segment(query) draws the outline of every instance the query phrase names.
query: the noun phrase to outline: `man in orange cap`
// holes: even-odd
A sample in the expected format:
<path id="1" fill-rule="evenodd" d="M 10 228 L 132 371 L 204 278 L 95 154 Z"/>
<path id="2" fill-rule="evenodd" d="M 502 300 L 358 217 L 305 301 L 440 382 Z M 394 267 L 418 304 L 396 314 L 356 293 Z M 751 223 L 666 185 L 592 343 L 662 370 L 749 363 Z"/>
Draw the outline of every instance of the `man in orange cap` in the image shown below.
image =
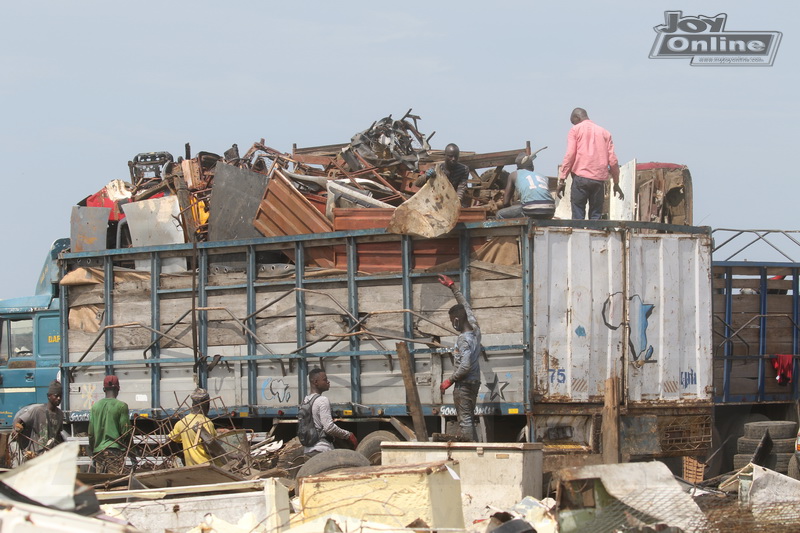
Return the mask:
<path id="1" fill-rule="evenodd" d="M 109 375 L 104 377 L 103 388 L 105 397 L 92 405 L 90 412 L 89 427 L 89 452 L 93 457 L 94 466 L 97 473 L 121 474 L 123 470 L 128 444 L 129 433 L 131 428 L 129 420 L 129 409 L 127 404 L 117 399 L 120 388 L 118 377 L 113 375 Z"/>

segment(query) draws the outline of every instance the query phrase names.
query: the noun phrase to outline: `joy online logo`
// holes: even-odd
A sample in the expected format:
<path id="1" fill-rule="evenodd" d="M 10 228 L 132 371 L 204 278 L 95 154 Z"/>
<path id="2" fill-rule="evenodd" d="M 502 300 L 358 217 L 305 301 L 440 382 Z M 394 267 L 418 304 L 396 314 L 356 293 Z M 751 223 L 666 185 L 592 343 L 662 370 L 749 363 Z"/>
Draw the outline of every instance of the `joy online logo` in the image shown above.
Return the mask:
<path id="1" fill-rule="evenodd" d="M 725 31 L 727 14 L 721 13 L 713 17 L 702 16 L 682 16 L 682 11 L 665 11 L 665 24 L 654 27 L 657 35 L 649 57 L 658 59 L 690 57 L 692 66 L 772 66 L 782 34 L 776 31 Z"/>

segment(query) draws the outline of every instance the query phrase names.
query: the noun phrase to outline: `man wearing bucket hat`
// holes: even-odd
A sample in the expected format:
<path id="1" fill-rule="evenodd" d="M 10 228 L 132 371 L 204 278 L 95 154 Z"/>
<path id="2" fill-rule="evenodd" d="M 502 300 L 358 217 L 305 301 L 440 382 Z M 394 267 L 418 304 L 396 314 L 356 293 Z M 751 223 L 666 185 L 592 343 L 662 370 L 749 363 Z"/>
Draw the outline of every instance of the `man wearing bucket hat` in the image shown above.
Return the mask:
<path id="1" fill-rule="evenodd" d="M 12 448 L 12 466 L 17 466 L 23 462 L 53 447 L 63 441 L 61 434 L 64 416 L 62 411 L 59 407 L 62 397 L 62 386 L 59 381 L 55 380 L 50 383 L 47 396 L 48 402 L 44 404 L 38 404 L 24 407 L 14 416 L 14 431 L 11 437 L 15 444 Z"/>
<path id="2" fill-rule="evenodd" d="M 190 412 L 176 423 L 169 435 L 170 440 L 183 444 L 185 466 L 214 462 L 213 458 L 203 443 L 204 439 L 209 438 L 213 439 L 217 436 L 217 432 L 212 421 L 207 416 L 209 409 L 210 398 L 208 392 L 202 388 L 197 388 L 190 396 L 192 403 Z"/>
<path id="3" fill-rule="evenodd" d="M 96 473 L 122 474 L 128 445 L 130 426 L 128 404 L 117 399 L 121 387 L 117 376 L 110 375 L 104 377 L 103 388 L 106 397 L 91 405 L 88 434 L 89 438 L 89 452 L 92 457 Z"/>

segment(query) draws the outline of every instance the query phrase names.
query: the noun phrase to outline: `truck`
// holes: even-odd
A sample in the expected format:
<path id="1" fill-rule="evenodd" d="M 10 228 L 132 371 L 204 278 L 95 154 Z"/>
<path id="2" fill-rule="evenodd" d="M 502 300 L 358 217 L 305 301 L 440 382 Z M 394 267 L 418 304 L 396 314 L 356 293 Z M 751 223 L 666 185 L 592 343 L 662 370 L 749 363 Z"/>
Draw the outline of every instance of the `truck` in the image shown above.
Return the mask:
<path id="1" fill-rule="evenodd" d="M 350 225 L 344 209 L 333 232 L 80 251 L 66 239 L 53 244 L 34 299 L 0 301 L 0 339 L 8 356 L 0 361 L 2 412 L 0 434 L 8 435 L 14 412 L 25 403 L 44 402 L 48 382 L 58 376 L 64 385 L 63 404 L 73 435 L 85 432 L 91 404 L 102 397 L 102 376 L 116 373 L 123 385 L 120 395 L 139 423 L 163 420 L 178 411 L 196 385 L 207 388 L 237 427 L 269 432 L 286 439 L 293 437 L 298 404 L 307 392 L 307 373 L 315 366 L 324 368 L 332 384 L 329 394 L 339 424 L 355 432 L 367 449 L 379 448 L 380 439 L 417 439 L 398 355 L 401 342 L 408 348 L 424 423 L 429 432 L 452 433 L 456 418 L 452 400 L 438 389 L 452 369 L 451 350 L 455 335 L 446 318 L 453 297 L 435 281 L 440 272 L 454 277 L 473 306 L 483 332 L 482 383 L 476 411 L 481 441 L 536 441 L 545 444 L 545 470 L 617 460 L 693 457 L 719 466 L 730 457 L 715 451 L 736 442 L 745 419 L 785 419 L 798 394 L 796 385 L 772 395 L 765 343 L 753 357 L 751 340 L 745 350 L 735 308 L 742 300 L 740 286 L 721 281 L 734 265 L 712 263 L 713 235 L 709 228 L 691 226 L 691 180 L 682 165 L 630 163 L 622 171 L 637 182 L 622 183 L 638 193 L 636 221 L 501 221 L 464 217 L 451 233 L 432 240 L 388 233 L 376 219 L 386 215 L 381 208 L 348 210 L 361 223 Z M 755 381 L 744 381 L 755 393 L 739 394 L 733 384 L 746 357 Z M 765 272 L 789 277 L 765 283 L 785 287 L 793 282 L 796 267 L 770 264 Z M 287 209 L 302 226 L 305 206 L 296 204 Z M 751 331 L 775 322 L 764 316 L 746 324 Z M 375 224 L 362 230 L 365 217 Z"/>
<path id="2" fill-rule="evenodd" d="M 230 241 L 61 253 L 48 309 L 29 309 L 36 338 L 44 335 L 39 316 L 60 322 L 49 337 L 58 354 L 46 362 L 59 370 L 65 392 L 63 406 L 75 435 L 86 430 L 91 404 L 102 397 L 103 375 L 116 374 L 123 385 L 120 395 L 137 418 L 157 420 L 173 414 L 197 385 L 209 389 L 238 426 L 291 438 L 300 400 L 306 394 L 309 369 L 323 367 L 332 383 L 329 394 L 338 422 L 362 439 L 415 439 L 396 343 L 406 343 L 413 359 L 413 376 L 428 432 L 451 432 L 456 419 L 453 401 L 438 388 L 453 369 L 450 355 L 455 336 L 446 319 L 453 296 L 436 282 L 438 272 L 453 276 L 474 308 L 483 333 L 482 384 L 476 410 L 481 441 L 537 441 L 545 444 L 545 469 L 602 462 L 614 445 L 604 441 L 603 432 L 618 431 L 617 457 L 628 460 L 705 454 L 711 445 L 713 418 L 711 311 L 711 241 L 709 228 L 651 223 L 602 221 L 512 221 L 461 222 L 451 234 L 433 240 L 390 234 L 381 228 Z M 328 253 L 337 258 L 333 268 L 319 268 L 306 259 Z M 259 263 L 258 257 L 292 256 L 292 263 Z M 162 272 L 162 265 L 178 263 L 189 267 L 175 273 Z M 0 374 L 12 371 L 11 357 Z M 4 329 L 14 318 L 3 314 Z"/>

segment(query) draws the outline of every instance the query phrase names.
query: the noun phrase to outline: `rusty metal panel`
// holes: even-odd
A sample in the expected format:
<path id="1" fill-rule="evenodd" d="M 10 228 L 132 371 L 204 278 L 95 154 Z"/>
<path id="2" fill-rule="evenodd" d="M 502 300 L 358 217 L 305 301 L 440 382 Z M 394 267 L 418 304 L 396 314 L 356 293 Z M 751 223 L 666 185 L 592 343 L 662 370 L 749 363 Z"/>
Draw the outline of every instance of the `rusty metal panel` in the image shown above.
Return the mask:
<path id="1" fill-rule="evenodd" d="M 258 210 L 260 200 L 264 197 L 265 190 L 269 179 L 266 175 L 237 167 L 219 161 L 215 166 L 214 177 L 213 200 L 211 207 L 209 226 L 209 241 L 221 241 L 256 238 L 261 236 L 253 226 L 252 222 Z"/>
<path id="2" fill-rule="evenodd" d="M 72 252 L 85 252 L 107 250 L 107 242 L 108 222 L 111 212 L 111 208 L 99 207 L 87 207 L 73 206 L 70 219 L 71 230 L 70 239 Z"/>
<path id="3" fill-rule="evenodd" d="M 291 184 L 288 179 L 284 177 L 280 171 L 276 170 L 271 176 L 263 198 L 260 203 L 253 224 L 258 231 L 267 237 L 333 232 L 333 224 L 321 213 L 298 191 Z M 332 247 L 323 247 L 307 248 L 306 253 L 309 263 L 321 267 L 328 268 L 333 266 L 333 252 Z"/>
<path id="4" fill-rule="evenodd" d="M 628 318 L 630 326 L 630 336 L 626 377 L 628 402 L 711 401 L 712 373 L 712 348 L 711 261 L 710 238 L 705 235 L 662 234 L 658 235 L 632 235 L 628 246 L 630 258 L 628 268 L 629 287 L 628 298 Z"/>
<path id="5" fill-rule="evenodd" d="M 394 208 L 334 208 L 333 211 L 334 218 L 333 222 L 335 231 L 354 230 L 378 228 L 386 228 L 394 212 Z M 473 208 L 462 208 L 457 220 L 458 223 L 471 222 L 482 222 L 486 220 L 486 209 L 481 207 Z"/>

